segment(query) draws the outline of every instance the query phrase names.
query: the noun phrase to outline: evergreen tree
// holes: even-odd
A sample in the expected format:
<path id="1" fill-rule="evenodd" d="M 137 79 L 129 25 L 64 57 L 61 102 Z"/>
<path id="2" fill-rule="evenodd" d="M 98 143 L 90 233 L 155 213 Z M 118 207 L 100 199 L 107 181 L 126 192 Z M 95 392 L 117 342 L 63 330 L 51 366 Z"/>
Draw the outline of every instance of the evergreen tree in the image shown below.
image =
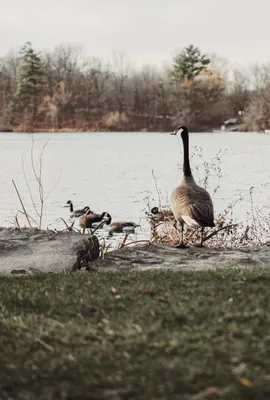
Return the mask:
<path id="1" fill-rule="evenodd" d="M 210 62 L 210 59 L 207 58 L 203 53 L 202 55 L 198 47 L 193 47 L 195 46 L 191 45 L 183 49 L 183 51 L 174 58 L 174 63 L 172 68 L 170 72 L 170 77 L 176 82 L 180 83 L 186 80 L 193 81 L 195 77 L 199 75 L 203 69 L 205 69 Z"/>
<path id="2" fill-rule="evenodd" d="M 30 113 L 31 117 L 34 118 L 36 114 L 39 99 L 42 87 L 42 74 L 43 76 L 42 64 L 40 56 L 34 51 L 30 42 L 27 42 L 20 51 L 20 61 L 19 78 L 18 87 L 16 95 L 17 105 L 17 110 L 23 113 L 25 112 Z"/>

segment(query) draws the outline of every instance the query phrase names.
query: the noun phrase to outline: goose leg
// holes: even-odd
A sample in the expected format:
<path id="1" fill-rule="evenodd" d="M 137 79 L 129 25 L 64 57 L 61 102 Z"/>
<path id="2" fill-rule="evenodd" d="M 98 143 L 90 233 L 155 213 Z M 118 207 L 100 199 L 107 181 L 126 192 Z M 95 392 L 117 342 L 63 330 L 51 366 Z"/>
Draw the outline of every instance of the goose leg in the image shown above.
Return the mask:
<path id="1" fill-rule="evenodd" d="M 200 247 L 203 247 L 204 237 L 204 227 L 202 227 L 201 230 L 201 236 Z"/>
<path id="2" fill-rule="evenodd" d="M 204 227 L 201 227 L 200 231 L 201 233 L 201 237 L 200 242 L 194 245 L 196 247 L 204 247 L 203 242 L 204 244 Z"/>
<path id="3" fill-rule="evenodd" d="M 184 243 L 184 224 L 182 223 L 180 223 L 180 243 L 174 246 L 177 248 L 187 248 L 187 247 Z"/>

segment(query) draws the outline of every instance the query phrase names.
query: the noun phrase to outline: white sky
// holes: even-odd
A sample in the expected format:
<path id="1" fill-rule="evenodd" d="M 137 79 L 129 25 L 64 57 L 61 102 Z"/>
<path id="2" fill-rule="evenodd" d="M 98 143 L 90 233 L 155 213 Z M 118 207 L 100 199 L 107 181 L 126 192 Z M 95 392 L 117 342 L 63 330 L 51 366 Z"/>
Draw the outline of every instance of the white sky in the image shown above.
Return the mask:
<path id="1" fill-rule="evenodd" d="M 0 13 L 0 57 L 12 50 L 16 50 L 27 41 L 31 41 L 36 50 L 51 49 L 55 46 L 63 44 L 82 45 L 86 55 L 110 59 L 113 51 L 122 51 L 128 54 L 137 67 L 146 63 L 161 66 L 171 61 L 174 54 L 185 46 L 192 44 L 199 46 L 203 52 L 214 52 L 234 63 L 246 64 L 257 62 L 270 61 L 270 31 L 269 26 L 270 0 L 125 0 L 1 0 Z"/>

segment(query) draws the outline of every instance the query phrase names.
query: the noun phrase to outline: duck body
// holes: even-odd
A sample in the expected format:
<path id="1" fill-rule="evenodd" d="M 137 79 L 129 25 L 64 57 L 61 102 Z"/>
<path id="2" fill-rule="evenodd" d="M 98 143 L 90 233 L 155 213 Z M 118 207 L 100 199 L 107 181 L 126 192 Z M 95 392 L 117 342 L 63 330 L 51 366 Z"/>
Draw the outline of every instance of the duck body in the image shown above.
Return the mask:
<path id="1" fill-rule="evenodd" d="M 214 218 L 214 209 L 212 200 L 210 194 L 203 188 L 196 183 L 191 172 L 189 160 L 189 139 L 187 127 L 182 126 L 177 128 L 181 135 L 183 143 L 184 154 L 183 169 L 183 175 L 181 183 L 172 191 L 171 198 L 171 205 L 174 216 L 181 228 L 181 234 L 179 247 L 183 247 L 183 232 L 184 224 L 190 227 L 196 228 L 200 227 L 202 228 L 201 241 L 201 246 L 203 242 L 203 229 L 206 227 L 215 227 Z"/>

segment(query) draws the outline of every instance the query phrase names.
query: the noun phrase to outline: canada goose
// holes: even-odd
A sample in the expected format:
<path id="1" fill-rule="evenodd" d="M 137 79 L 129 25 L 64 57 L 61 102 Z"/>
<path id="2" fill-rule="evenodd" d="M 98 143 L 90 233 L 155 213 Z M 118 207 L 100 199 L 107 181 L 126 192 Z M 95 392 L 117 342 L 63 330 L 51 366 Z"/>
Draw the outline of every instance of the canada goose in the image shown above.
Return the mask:
<path id="1" fill-rule="evenodd" d="M 101 214 L 90 212 L 82 217 L 80 220 L 80 226 L 83 228 L 91 228 L 94 226 L 91 224 L 95 223 L 103 221 L 101 220 L 106 220 L 106 224 L 109 225 L 111 222 L 111 217 L 109 213 L 108 212 L 104 212 Z"/>
<path id="2" fill-rule="evenodd" d="M 168 209 L 162 210 L 161 211 L 157 208 L 159 207 L 153 207 L 151 210 L 152 217 L 154 221 L 159 222 L 173 219 L 174 217 L 173 213 L 172 211 Z"/>
<path id="3" fill-rule="evenodd" d="M 183 240 L 183 236 L 184 224 L 194 228 L 201 227 L 201 240 L 200 245 L 203 246 L 203 239 L 204 227 L 214 227 L 214 207 L 209 193 L 203 188 L 196 184 L 191 172 L 189 158 L 189 138 L 188 129 L 184 126 L 179 126 L 174 132 L 174 134 L 181 134 L 183 145 L 184 156 L 183 159 L 183 175 L 182 182 L 173 191 L 171 195 L 171 206 L 176 220 L 180 225 L 181 230 L 180 243 L 175 247 L 185 247 Z"/>
<path id="4" fill-rule="evenodd" d="M 112 235 L 113 233 L 132 232 L 134 231 L 136 227 L 141 226 L 133 222 L 123 221 L 119 221 L 121 222 L 114 222 L 109 225 L 108 230 L 109 230 L 109 234 Z"/>
<path id="5" fill-rule="evenodd" d="M 71 218 L 76 217 L 76 218 L 81 216 L 85 214 L 88 211 L 90 211 L 90 208 L 87 206 L 82 209 L 74 210 L 72 201 L 68 200 L 70 201 L 67 201 L 67 205 L 68 203 L 70 207 L 70 212 L 71 212 L 70 216 Z"/>

